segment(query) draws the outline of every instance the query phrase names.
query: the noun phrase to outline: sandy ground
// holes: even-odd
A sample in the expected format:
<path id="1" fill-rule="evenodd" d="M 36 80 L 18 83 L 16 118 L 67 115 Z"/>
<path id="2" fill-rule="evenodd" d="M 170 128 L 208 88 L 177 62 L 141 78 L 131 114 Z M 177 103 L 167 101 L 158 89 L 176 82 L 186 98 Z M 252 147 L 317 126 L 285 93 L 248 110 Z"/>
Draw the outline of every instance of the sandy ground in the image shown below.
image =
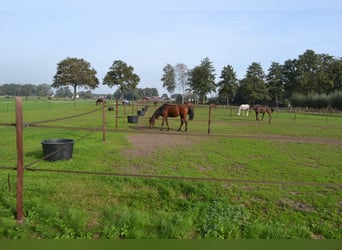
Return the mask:
<path id="1" fill-rule="evenodd" d="M 163 133 L 159 134 L 136 134 L 128 135 L 128 141 L 135 147 L 123 150 L 122 153 L 127 156 L 140 157 L 147 156 L 151 154 L 161 147 L 175 147 L 178 145 L 190 145 L 200 140 L 203 140 L 207 138 L 212 138 L 213 136 L 205 137 L 207 136 L 197 136 L 185 135 L 184 133 L 174 134 L 176 133 L 168 134 L 168 132 Z M 337 145 L 342 146 L 342 140 L 323 138 L 296 137 L 280 136 L 273 136 L 269 135 L 261 136 L 235 135 L 225 137 L 230 138 L 244 138 L 270 140 L 280 141 L 287 142 L 310 143 L 326 144 Z"/>
<path id="2" fill-rule="evenodd" d="M 178 145 L 192 144 L 200 139 L 196 138 L 193 136 L 189 136 L 182 134 L 178 135 L 172 134 L 173 135 L 167 134 L 134 134 L 128 136 L 128 141 L 135 147 L 123 150 L 122 153 L 127 156 L 138 157 L 146 156 L 151 154 L 161 147 L 175 147 Z"/>

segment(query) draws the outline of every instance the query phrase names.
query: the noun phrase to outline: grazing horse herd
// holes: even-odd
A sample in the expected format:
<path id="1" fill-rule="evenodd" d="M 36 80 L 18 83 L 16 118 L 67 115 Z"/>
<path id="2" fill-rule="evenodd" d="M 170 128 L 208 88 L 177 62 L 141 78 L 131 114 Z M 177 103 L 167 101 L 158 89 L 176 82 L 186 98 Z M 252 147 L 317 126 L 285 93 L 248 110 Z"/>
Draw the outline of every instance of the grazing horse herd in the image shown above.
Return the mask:
<path id="1" fill-rule="evenodd" d="M 267 113 L 269 118 L 269 123 L 271 123 L 271 114 L 272 114 L 274 110 L 270 107 L 266 105 L 260 105 L 258 104 L 251 107 L 250 106 L 249 104 L 243 104 L 239 106 L 238 110 L 237 115 L 240 116 L 242 110 L 242 114 L 243 116 L 246 111 L 246 115 L 247 117 L 251 109 L 255 111 L 256 116 L 256 120 L 260 120 L 259 117 L 259 113 L 263 114 L 262 115 L 261 120 L 263 120 L 265 113 Z"/>
<path id="2" fill-rule="evenodd" d="M 149 120 L 149 128 L 153 128 L 156 119 L 160 116 L 162 116 L 162 121 L 161 130 L 162 132 L 165 122 L 167 127 L 167 130 L 169 130 L 168 117 L 176 117 L 180 116 L 180 125 L 177 131 L 180 131 L 184 123 L 185 125 L 185 131 L 187 131 L 187 114 L 192 121 L 194 117 L 194 106 L 192 103 L 182 104 L 170 104 L 166 103 L 168 104 L 164 104 L 157 109 Z M 238 109 L 238 117 L 243 111 L 242 115 L 246 112 L 247 117 L 250 111 L 250 110 L 254 110 L 256 115 L 256 120 L 263 120 L 265 113 L 267 113 L 269 118 L 269 123 L 271 123 L 271 115 L 274 110 L 270 107 L 266 105 L 254 105 L 251 107 L 247 104 L 242 104 Z M 214 104 L 210 104 L 210 108 L 214 108 L 217 106 Z M 261 119 L 259 119 L 259 113 L 263 114 L 262 115 Z"/>
<path id="3" fill-rule="evenodd" d="M 161 130 L 162 132 L 165 122 L 167 127 L 167 130 L 169 130 L 168 117 L 176 117 L 180 116 L 180 125 L 177 131 L 180 131 L 184 124 L 186 132 L 188 127 L 187 117 L 189 114 L 189 119 L 193 121 L 194 115 L 194 106 L 192 103 L 182 104 L 173 104 L 165 103 L 157 109 L 149 119 L 149 128 L 153 128 L 156 119 L 160 116 L 162 117 L 162 121 Z M 252 107 L 248 104 L 243 104 L 238 107 L 237 115 L 240 116 L 242 111 L 242 115 L 246 114 L 247 117 L 251 110 L 254 110 L 256 115 L 256 120 L 260 120 L 259 117 L 260 112 L 262 115 L 261 119 L 262 121 L 266 112 L 269 118 L 269 123 L 271 123 L 271 115 L 274 110 L 270 107 L 266 105 L 253 105 Z M 96 99 L 96 105 L 106 101 L 102 98 Z M 216 108 L 216 104 L 210 104 L 210 108 Z"/>

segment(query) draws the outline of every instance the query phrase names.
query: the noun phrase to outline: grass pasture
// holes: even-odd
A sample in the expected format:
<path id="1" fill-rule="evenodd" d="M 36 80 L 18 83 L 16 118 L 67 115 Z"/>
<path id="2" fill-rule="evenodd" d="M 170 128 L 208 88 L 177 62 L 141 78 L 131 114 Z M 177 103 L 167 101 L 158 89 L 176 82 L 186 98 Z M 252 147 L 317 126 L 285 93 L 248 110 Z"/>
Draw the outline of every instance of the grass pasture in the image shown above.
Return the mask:
<path id="1" fill-rule="evenodd" d="M 208 136 L 208 106 L 196 106 L 194 121 L 189 121 L 188 132 L 175 132 L 179 125 L 179 118 L 169 118 L 170 131 L 159 131 L 161 119 L 156 120 L 155 128 L 148 129 L 148 118 L 156 108 L 152 103 L 144 117 L 139 117 L 139 124 L 128 124 L 124 119 L 123 106 L 119 107 L 118 127 L 116 131 L 115 112 L 106 112 L 106 141 L 102 142 L 102 132 L 83 130 L 82 128 L 102 128 L 102 113 L 94 100 L 78 100 L 75 105 L 72 101 L 49 102 L 45 99 L 23 99 L 24 123 L 28 124 L 24 131 L 24 165 L 29 167 L 24 176 L 24 204 L 25 220 L 23 225 L 18 225 L 14 219 L 16 208 L 16 171 L 0 168 L 0 238 L 21 239 L 142 239 L 342 239 L 342 116 L 334 114 L 310 114 L 276 111 L 272 116 L 272 123 L 268 124 L 266 115 L 263 121 L 255 121 L 254 112 L 247 117 L 237 116 L 234 108 L 219 107 L 211 111 L 210 134 Z M 15 127 L 3 125 L 15 122 L 15 99 L 0 98 L 0 144 L 1 150 L 0 167 L 16 167 L 16 148 Z M 48 138 L 72 138 L 76 140 L 72 160 L 55 162 L 39 161 L 43 156 L 40 141 Z M 48 172 L 49 170 L 68 171 L 80 171 L 75 174 Z M 84 171 L 105 173 L 108 175 L 80 174 Z M 56 120 L 63 117 L 73 117 L 65 120 Z M 144 178 L 128 175 L 146 175 Z M 156 178 L 152 176 L 170 177 L 174 178 Z M 130 107 L 126 113 L 133 112 Z"/>

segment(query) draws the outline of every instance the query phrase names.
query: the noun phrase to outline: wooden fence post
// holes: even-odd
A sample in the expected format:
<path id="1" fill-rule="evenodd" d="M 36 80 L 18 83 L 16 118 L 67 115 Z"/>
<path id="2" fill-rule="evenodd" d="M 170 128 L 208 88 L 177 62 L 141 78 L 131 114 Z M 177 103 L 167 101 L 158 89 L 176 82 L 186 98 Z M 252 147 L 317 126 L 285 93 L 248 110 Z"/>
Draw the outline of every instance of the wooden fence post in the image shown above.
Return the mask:
<path id="1" fill-rule="evenodd" d="M 126 125 L 126 121 L 127 117 L 126 110 L 126 104 L 127 106 L 126 100 L 123 105 L 124 107 L 123 115 L 124 113 L 123 117 L 124 115 L 124 128 Z"/>
<path id="2" fill-rule="evenodd" d="M 116 97 L 116 120 L 115 118 L 116 121 L 115 128 L 118 129 L 118 107 L 119 109 L 118 102 L 118 97 Z"/>
<path id="3" fill-rule="evenodd" d="M 17 186 L 16 195 L 16 201 L 17 199 L 16 208 L 16 219 L 18 224 L 23 224 L 24 220 L 23 201 L 23 175 L 24 171 L 23 162 L 23 122 L 22 105 L 22 101 L 21 97 L 16 97 L 16 134 L 17 156 L 17 181 L 16 188 Z"/>
<path id="4" fill-rule="evenodd" d="M 132 105 L 131 108 L 131 113 L 133 116 L 133 111 L 134 107 L 133 103 L 133 99 L 132 98 L 131 105 Z"/>
<path id="5" fill-rule="evenodd" d="M 209 105 L 209 110 L 208 125 L 208 136 L 210 133 L 211 119 L 211 108 L 212 110 L 211 105 Z"/>
<path id="6" fill-rule="evenodd" d="M 102 104 L 102 126 L 103 138 L 103 142 L 107 141 L 106 140 L 106 123 L 105 108 L 105 101 L 103 101 Z"/>

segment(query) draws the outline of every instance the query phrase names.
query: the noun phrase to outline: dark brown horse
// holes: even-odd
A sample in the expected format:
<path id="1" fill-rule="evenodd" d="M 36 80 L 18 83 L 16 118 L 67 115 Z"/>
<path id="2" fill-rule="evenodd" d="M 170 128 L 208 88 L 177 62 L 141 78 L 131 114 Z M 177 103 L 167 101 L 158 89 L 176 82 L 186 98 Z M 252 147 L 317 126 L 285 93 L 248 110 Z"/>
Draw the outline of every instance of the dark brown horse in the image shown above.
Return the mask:
<path id="1" fill-rule="evenodd" d="M 255 105 L 251 108 L 253 108 L 256 114 L 256 120 L 259 120 L 259 116 L 258 118 L 259 113 L 262 113 L 262 116 L 261 120 L 263 120 L 265 113 L 267 113 L 269 117 L 269 123 L 271 123 L 271 114 L 274 110 L 270 107 L 266 105 Z"/>
<path id="2" fill-rule="evenodd" d="M 193 108 L 194 107 L 189 104 L 164 104 L 156 110 L 152 116 L 149 120 L 149 128 L 153 128 L 156 119 L 160 116 L 162 116 L 162 125 L 160 130 L 162 131 L 163 130 L 164 122 L 166 122 L 167 128 L 167 130 L 169 130 L 168 117 L 176 117 L 180 116 L 180 120 L 181 122 L 180 126 L 177 131 L 180 131 L 184 123 L 185 125 L 185 131 L 187 131 L 187 115 L 189 114 L 190 121 L 191 120 L 193 120 L 194 114 Z"/>
<path id="3" fill-rule="evenodd" d="M 105 104 L 105 100 L 102 98 L 98 98 L 96 101 L 96 105 L 98 105 L 100 103 L 104 102 Z"/>

